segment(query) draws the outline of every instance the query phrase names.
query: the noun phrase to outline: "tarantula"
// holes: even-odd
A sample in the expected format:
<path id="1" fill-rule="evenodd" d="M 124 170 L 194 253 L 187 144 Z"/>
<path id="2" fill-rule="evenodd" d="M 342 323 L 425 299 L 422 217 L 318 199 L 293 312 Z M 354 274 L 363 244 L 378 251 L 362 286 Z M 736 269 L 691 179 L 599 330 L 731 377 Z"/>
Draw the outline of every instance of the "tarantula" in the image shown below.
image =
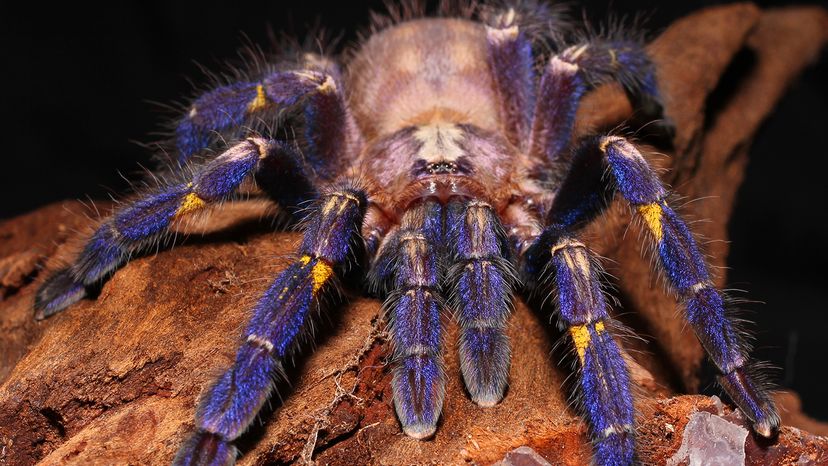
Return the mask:
<path id="1" fill-rule="evenodd" d="M 505 394 L 510 364 L 509 343 L 505 333 L 513 293 L 519 282 L 553 296 L 559 323 L 578 357 L 578 388 L 598 464 L 629 464 L 635 462 L 634 413 L 629 374 L 616 342 L 595 256 L 579 238 L 581 229 L 608 207 L 607 190 L 621 195 L 641 217 L 666 282 L 685 305 L 687 318 L 720 373 L 719 382 L 761 436 L 773 436 L 781 423 L 767 391 L 746 368 L 749 357 L 734 324 L 725 314 L 722 294 L 712 284 L 705 260 L 686 224 L 668 203 L 669 193 L 634 144 L 620 135 L 599 135 L 572 141 L 575 113 L 584 94 L 598 84 L 617 80 L 639 105 L 659 102 L 653 67 L 639 40 L 621 37 L 590 37 L 558 46 L 550 39 L 557 28 L 547 7 L 527 2 L 449 17 L 405 18 L 372 33 L 345 62 L 343 73 L 333 59 L 306 53 L 297 61 L 266 66 L 249 79 L 220 86 L 195 99 L 174 129 L 177 160 L 159 187 L 122 206 L 94 232 L 73 264 L 50 277 L 36 293 L 37 318 L 49 317 L 77 301 L 139 251 L 165 238 L 173 222 L 233 197 L 251 181 L 285 210 L 298 217 L 303 202 L 314 201 L 303 226 L 304 238 L 291 265 L 280 274 L 255 305 L 233 365 L 204 393 L 195 417 L 196 430 L 180 450 L 175 464 L 234 464 L 237 454 L 234 441 L 247 429 L 273 390 L 272 378 L 295 348 L 310 315 L 348 272 L 351 259 L 362 257 L 372 290 L 384 297 L 393 347 L 395 408 L 404 433 L 417 440 L 434 435 L 443 403 L 445 376 L 441 366 L 441 309 L 451 309 L 461 329 L 459 346 L 462 376 L 471 399 L 483 408 L 497 404 Z M 302 141 L 276 137 L 278 129 L 295 122 Z M 540 40 L 553 52 L 538 54 Z"/>

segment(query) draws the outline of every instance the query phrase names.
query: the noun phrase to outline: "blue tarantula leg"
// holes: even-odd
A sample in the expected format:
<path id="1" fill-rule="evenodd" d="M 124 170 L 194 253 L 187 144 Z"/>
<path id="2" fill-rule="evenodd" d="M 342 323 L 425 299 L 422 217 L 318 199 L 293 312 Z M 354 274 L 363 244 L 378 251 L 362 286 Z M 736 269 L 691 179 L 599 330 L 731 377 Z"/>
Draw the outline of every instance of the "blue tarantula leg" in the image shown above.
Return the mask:
<path id="1" fill-rule="evenodd" d="M 488 58 L 500 107 L 500 113 L 503 119 L 504 133 L 509 141 L 516 147 L 523 148 L 529 136 L 531 113 L 534 103 L 535 80 L 533 67 L 534 63 L 531 42 L 519 28 L 517 15 L 514 9 L 510 8 L 491 19 L 490 24 L 486 26 Z"/>
<path id="2" fill-rule="evenodd" d="M 629 39 L 603 39 L 597 38 L 569 47 L 560 54 L 562 59 L 577 65 L 581 71 L 587 84 L 591 87 L 595 87 L 606 82 L 615 81 L 622 85 L 628 95 L 636 101 L 647 99 L 657 101 L 659 97 L 655 73 L 655 68 L 641 41 Z"/>
<path id="3" fill-rule="evenodd" d="M 551 57 L 541 78 L 535 111 L 529 153 L 535 157 L 555 163 L 568 163 L 561 158 L 567 153 L 563 150 L 570 145 L 577 109 L 586 91 L 606 82 L 617 81 L 640 104 L 658 103 L 658 93 L 653 65 L 639 42 L 630 40 L 595 40 L 570 47 L 558 55 Z"/>
<path id="4" fill-rule="evenodd" d="M 176 129 L 176 138 L 182 163 L 195 153 L 207 147 L 216 133 L 232 127 L 243 127 L 244 120 L 263 111 L 280 112 L 303 102 L 305 110 L 307 150 L 306 156 L 318 174 L 323 177 L 329 177 L 334 173 L 343 151 L 349 150 L 353 140 L 352 121 L 339 87 L 332 75 L 309 70 L 274 72 L 258 82 L 237 83 L 217 88 L 197 98 Z"/>
<path id="5" fill-rule="evenodd" d="M 704 258 L 686 224 L 667 202 L 667 193 L 656 174 L 649 166 L 637 148 L 621 136 L 607 136 L 595 141 L 606 157 L 619 192 L 635 209 L 641 217 L 655 244 L 660 264 L 669 285 L 681 298 L 685 304 L 688 320 L 709 356 L 720 371 L 719 382 L 734 402 L 753 423 L 754 431 L 768 438 L 777 432 L 780 420 L 768 390 L 760 384 L 746 368 L 748 361 L 746 345 L 726 313 L 722 296 L 713 284 Z"/>
<path id="6" fill-rule="evenodd" d="M 254 173 L 254 177 L 258 187 L 267 194 L 269 198 L 277 202 L 280 208 L 285 211 L 296 221 L 300 221 L 303 217 L 303 205 L 306 201 L 318 198 L 319 194 L 313 180 L 312 170 L 305 162 L 303 155 L 285 143 L 272 141 L 272 153 L 261 159 Z"/>
<path id="7" fill-rule="evenodd" d="M 452 292 L 452 306 L 461 328 L 459 347 L 461 368 L 465 383 L 473 401 L 481 406 L 488 407 L 497 404 L 502 398 L 506 388 L 510 363 L 510 347 L 505 331 L 511 307 L 511 295 L 514 272 L 510 264 L 504 257 L 505 246 L 500 224 L 496 214 L 488 204 L 475 201 L 469 202 L 455 201 L 448 205 L 446 216 L 447 240 L 451 261 L 448 277 Z"/>
<path id="8" fill-rule="evenodd" d="M 540 263 L 549 264 L 553 282 L 560 326 L 566 330 L 576 352 L 580 369 L 578 381 L 582 407 L 588 421 L 595 446 L 596 463 L 600 465 L 626 465 L 634 463 L 634 408 L 629 376 L 625 362 L 618 347 L 609 331 L 612 325 L 604 295 L 601 289 L 599 275 L 600 266 L 585 245 L 554 227 L 549 227 L 526 252 L 527 264 L 534 264 L 534 269 L 539 270 Z"/>
<path id="9" fill-rule="evenodd" d="M 440 274 L 438 245 L 442 237 L 442 207 L 438 202 L 426 201 L 409 208 L 402 217 L 399 229 L 392 233 L 381 248 L 377 262 L 391 271 L 391 290 L 384 305 L 388 316 L 395 365 L 392 386 L 396 411 L 405 433 L 413 438 L 424 439 L 433 436 L 442 408 L 445 386 L 445 379 L 440 352 L 441 346 L 441 311 L 443 304 L 440 295 Z"/>
<path id="10" fill-rule="evenodd" d="M 119 210 L 99 227 L 88 241 L 71 267 L 58 272 L 41 286 L 35 298 L 36 318 L 45 318 L 65 308 L 86 296 L 86 288 L 96 284 L 128 260 L 131 255 L 162 239 L 173 221 L 200 210 L 209 205 L 228 199 L 248 176 L 255 171 L 263 159 L 284 157 L 288 150 L 282 143 L 261 138 L 249 138 L 233 146 L 217 157 L 196 168 L 190 181 L 170 183 L 161 187 Z M 299 186 L 300 181 L 293 184 Z"/>
<path id="11" fill-rule="evenodd" d="M 248 428 L 273 390 L 272 380 L 281 371 L 283 362 L 297 346 L 297 338 L 305 327 L 310 312 L 318 308 L 325 293 L 331 289 L 334 276 L 353 255 L 359 242 L 359 233 L 368 200 L 362 191 L 349 188 L 331 192 L 322 197 L 311 215 L 296 260 L 285 269 L 265 292 L 254 308 L 252 317 L 243 334 L 243 345 L 238 349 L 234 363 L 204 394 L 196 414 L 196 431 L 178 452 L 174 464 L 179 465 L 212 464 L 218 465 L 234 463 L 236 454 L 232 442 Z"/>
<path id="12" fill-rule="evenodd" d="M 579 66 L 558 56 L 552 56 L 549 61 L 541 78 L 538 91 L 537 105 L 534 113 L 531 137 L 529 147 L 529 154 L 540 160 L 546 160 L 554 163 L 558 162 L 564 149 L 569 145 L 575 120 L 578 105 L 587 88 Z"/>

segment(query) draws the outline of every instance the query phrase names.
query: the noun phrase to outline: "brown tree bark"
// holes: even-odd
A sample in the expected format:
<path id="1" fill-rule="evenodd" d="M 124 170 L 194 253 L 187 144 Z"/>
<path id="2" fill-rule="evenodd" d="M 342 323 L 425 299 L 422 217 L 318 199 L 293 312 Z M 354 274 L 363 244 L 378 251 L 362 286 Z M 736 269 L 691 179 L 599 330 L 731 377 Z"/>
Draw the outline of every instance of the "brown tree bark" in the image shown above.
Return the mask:
<path id="1" fill-rule="evenodd" d="M 251 201 L 207 216 L 194 235 L 173 250 L 135 259 L 109 279 L 96 299 L 86 300 L 47 320 L 35 323 L 32 309 L 33 293 L 48 274 L 73 255 L 96 222 L 89 209 L 77 202 L 66 202 L 0 223 L 0 464 L 162 464 L 170 461 L 183 438 L 193 427 L 193 412 L 199 394 L 231 360 L 252 303 L 286 262 L 282 259 L 298 242 L 296 233 L 273 233 L 267 207 Z M 330 312 L 331 322 L 318 329 L 314 352 L 306 351 L 280 389 L 284 400 L 242 439 L 242 464 L 309 462 L 328 464 L 494 463 L 519 446 L 530 446 L 551 464 L 585 464 L 591 458 L 584 422 L 568 405 L 563 383 L 570 371 L 549 357 L 556 334 L 545 321 L 519 301 L 509 326 L 514 356 L 506 399 L 493 409 L 480 409 L 464 395 L 456 353 L 456 329 L 450 322 L 445 352 L 449 378 L 443 419 L 435 439 L 420 443 L 402 435 L 392 407 L 387 342 L 378 300 L 356 297 L 349 304 Z M 677 127 L 672 150 L 650 160 L 666 171 L 664 177 L 684 198 L 706 198 L 683 209 L 686 216 L 711 220 L 694 228 L 701 237 L 723 240 L 753 134 L 792 80 L 815 57 L 828 37 L 828 14 L 817 7 L 762 11 L 747 3 L 703 10 L 674 24 L 650 45 L 665 98 L 665 113 Z M 683 430 L 693 412 L 709 411 L 737 424 L 743 423 L 738 414 L 705 396 L 675 396 L 675 390 L 696 390 L 702 351 L 694 336 L 677 317 L 681 311 L 654 276 L 634 231 L 625 235 L 630 210 L 616 202 L 608 214 L 590 228 L 589 244 L 606 257 L 625 312 L 621 318 L 636 331 L 651 336 L 649 345 L 630 339 L 625 344 L 635 381 L 642 387 L 638 397 L 640 457 L 645 463 L 662 464 L 679 450 Z M 826 460 L 828 441 L 791 427 L 795 425 L 826 436 L 828 427 L 803 417 L 793 394 L 779 395 L 785 426 L 776 444 L 759 446 L 750 435 L 745 446 L 750 464 Z M 632 116 L 630 104 L 617 86 L 605 86 L 589 95 L 579 115 L 579 132 L 612 125 Z M 728 245 L 722 240 L 706 246 L 715 267 L 725 266 Z M 750 67 L 734 60 L 738 53 L 751 55 Z"/>

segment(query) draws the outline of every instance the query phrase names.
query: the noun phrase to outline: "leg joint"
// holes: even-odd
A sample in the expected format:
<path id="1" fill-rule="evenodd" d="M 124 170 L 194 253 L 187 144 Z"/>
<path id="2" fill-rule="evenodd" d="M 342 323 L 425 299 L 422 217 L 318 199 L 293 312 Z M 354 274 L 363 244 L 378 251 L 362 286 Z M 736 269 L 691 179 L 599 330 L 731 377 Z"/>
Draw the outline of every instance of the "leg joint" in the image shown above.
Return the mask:
<path id="1" fill-rule="evenodd" d="M 252 334 L 247 337 L 246 342 L 259 347 L 266 349 L 268 353 L 272 353 L 274 348 L 273 343 L 269 340 L 263 337 L 253 334 Z"/>
<path id="2" fill-rule="evenodd" d="M 550 254 L 553 256 L 562 250 L 571 248 L 572 249 L 579 248 L 586 249 L 586 246 L 581 242 L 571 238 L 561 238 L 550 250 Z"/>

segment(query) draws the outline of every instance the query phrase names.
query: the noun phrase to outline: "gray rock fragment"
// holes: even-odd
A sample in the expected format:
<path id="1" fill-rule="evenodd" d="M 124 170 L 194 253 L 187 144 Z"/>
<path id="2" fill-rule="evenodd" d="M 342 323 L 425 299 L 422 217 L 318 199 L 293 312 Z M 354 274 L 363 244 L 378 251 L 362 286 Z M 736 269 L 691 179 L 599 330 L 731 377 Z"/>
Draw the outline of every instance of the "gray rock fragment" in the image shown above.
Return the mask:
<path id="1" fill-rule="evenodd" d="M 527 446 L 522 446 L 507 453 L 502 460 L 497 462 L 492 466 L 551 466 L 551 464 L 547 461 L 534 450 Z"/>
<path id="2" fill-rule="evenodd" d="M 718 416 L 703 411 L 692 414 L 688 423 L 685 428 L 680 449 L 667 461 L 667 466 L 677 466 L 684 464 L 691 466 L 728 466 L 745 464 L 745 441 L 749 432 L 744 428 L 734 424 Z"/>

